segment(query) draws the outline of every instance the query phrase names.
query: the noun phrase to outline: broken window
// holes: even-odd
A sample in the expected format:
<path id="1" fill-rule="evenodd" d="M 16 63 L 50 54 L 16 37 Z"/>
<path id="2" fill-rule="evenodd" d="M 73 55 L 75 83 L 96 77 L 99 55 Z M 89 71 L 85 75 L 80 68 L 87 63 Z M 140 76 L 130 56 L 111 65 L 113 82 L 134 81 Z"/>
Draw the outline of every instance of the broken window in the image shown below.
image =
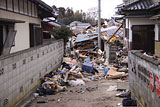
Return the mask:
<path id="1" fill-rule="evenodd" d="M 143 50 L 145 52 L 154 54 L 154 44 L 155 36 L 154 27 L 156 26 L 152 25 L 134 25 L 132 28 L 132 49 L 135 50 Z"/>
<path id="2" fill-rule="evenodd" d="M 34 24 L 30 24 L 30 47 L 32 47 L 37 46 L 42 44 L 42 36 L 43 38 L 42 27 L 41 29 L 40 25 Z"/>
<path id="3" fill-rule="evenodd" d="M 12 24 L 0 24 L 0 55 L 6 55 L 10 53 L 11 48 L 14 44 L 15 37 L 16 33 L 16 31 L 14 31 L 14 25 Z"/>

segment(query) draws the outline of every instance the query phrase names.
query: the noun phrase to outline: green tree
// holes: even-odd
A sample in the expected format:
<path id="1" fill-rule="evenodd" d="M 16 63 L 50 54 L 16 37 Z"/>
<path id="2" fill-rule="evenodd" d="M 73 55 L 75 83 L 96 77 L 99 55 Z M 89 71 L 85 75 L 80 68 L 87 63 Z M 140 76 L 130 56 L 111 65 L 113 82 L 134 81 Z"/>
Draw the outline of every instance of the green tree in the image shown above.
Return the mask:
<path id="1" fill-rule="evenodd" d="M 72 8 L 67 8 L 65 9 L 64 7 L 60 7 L 59 9 L 58 7 L 59 13 L 59 14 L 57 18 L 58 21 L 66 25 L 68 25 L 72 22 L 74 21 L 78 21 L 86 23 L 89 23 L 93 25 L 95 24 L 95 17 L 91 16 L 91 15 L 86 13 L 81 10 L 77 10 L 75 13 Z"/>
<path id="2" fill-rule="evenodd" d="M 69 37 L 73 36 L 72 30 L 69 29 L 69 28 L 65 26 L 60 26 L 62 27 L 55 27 L 55 28 L 51 30 L 51 34 L 55 37 L 54 38 L 58 40 L 59 39 L 63 39 L 64 41 L 64 50 L 67 42 L 68 42 L 69 38 Z"/>

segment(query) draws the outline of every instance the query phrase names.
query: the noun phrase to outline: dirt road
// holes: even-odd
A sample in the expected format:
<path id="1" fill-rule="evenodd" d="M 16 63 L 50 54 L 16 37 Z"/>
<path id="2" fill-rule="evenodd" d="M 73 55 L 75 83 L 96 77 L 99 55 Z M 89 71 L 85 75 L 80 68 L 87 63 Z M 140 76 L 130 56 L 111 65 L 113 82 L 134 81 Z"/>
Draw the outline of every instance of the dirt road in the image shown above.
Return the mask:
<path id="1" fill-rule="evenodd" d="M 31 103 L 30 107 L 116 107 L 118 103 L 120 103 L 122 102 L 122 98 L 115 97 L 115 93 L 116 94 L 120 92 L 111 89 L 110 91 L 109 87 L 115 88 L 113 87 L 117 86 L 117 82 L 121 82 L 118 80 L 100 80 L 98 81 L 94 81 L 86 83 L 86 85 L 84 86 L 71 87 L 65 92 L 58 93 L 55 95 L 51 95 L 43 97 L 40 97 L 35 100 Z M 37 103 L 37 101 L 41 101 L 42 100 L 48 100 L 48 103 Z"/>

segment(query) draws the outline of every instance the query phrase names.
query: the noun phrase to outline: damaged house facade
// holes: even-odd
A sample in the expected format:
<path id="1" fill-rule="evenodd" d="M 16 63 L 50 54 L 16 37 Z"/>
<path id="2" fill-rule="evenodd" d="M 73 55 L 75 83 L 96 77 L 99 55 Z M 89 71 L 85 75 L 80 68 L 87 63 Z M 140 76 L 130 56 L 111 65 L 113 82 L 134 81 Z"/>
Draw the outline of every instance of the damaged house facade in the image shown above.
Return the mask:
<path id="1" fill-rule="evenodd" d="M 129 56 L 129 81 L 131 93 L 133 98 L 137 100 L 138 104 L 144 107 L 159 107 L 160 97 L 160 66 L 160 59 L 159 61 L 160 53 L 160 7 L 160 1 L 158 0 L 124 0 L 124 5 L 120 7 L 119 6 L 118 13 L 125 16 L 124 17 L 125 39 L 126 48 L 127 46 L 129 51 L 130 49 Z"/>
<path id="2" fill-rule="evenodd" d="M 47 43 L 43 43 L 43 34 L 42 25 L 41 21 L 45 18 L 49 17 L 53 17 L 53 9 L 49 6 L 40 0 L 0 0 L 0 86 L 1 84 L 0 91 L 0 107 L 9 106 L 14 106 L 24 98 L 29 92 L 39 84 L 39 79 L 46 74 L 53 70 L 57 68 L 57 66 L 61 63 L 63 56 L 63 40 L 54 41 Z"/>

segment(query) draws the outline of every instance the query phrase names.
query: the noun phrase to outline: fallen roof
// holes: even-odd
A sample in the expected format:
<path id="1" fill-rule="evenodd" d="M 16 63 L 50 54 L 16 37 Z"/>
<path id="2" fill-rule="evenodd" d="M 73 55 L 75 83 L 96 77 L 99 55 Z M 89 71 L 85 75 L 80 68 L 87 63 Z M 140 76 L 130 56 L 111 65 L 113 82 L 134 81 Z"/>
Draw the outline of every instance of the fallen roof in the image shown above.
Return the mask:
<path id="1" fill-rule="evenodd" d="M 64 24 L 61 23 L 56 21 L 54 17 L 50 17 L 48 18 L 44 18 L 43 21 L 44 22 L 48 23 L 54 26 L 60 27 L 60 26 Z"/>
<path id="2" fill-rule="evenodd" d="M 101 30 L 101 32 L 106 32 L 107 37 L 108 36 L 111 36 L 115 33 L 118 28 L 117 26 L 111 26 L 113 27 L 106 28 Z M 121 29 L 116 33 L 116 37 L 121 36 L 122 38 L 123 34 L 123 31 Z"/>
<path id="3" fill-rule="evenodd" d="M 91 40 L 98 37 L 97 33 L 96 35 L 95 33 L 94 36 L 88 36 L 91 34 L 79 34 L 76 39 L 75 42 L 81 42 Z"/>

